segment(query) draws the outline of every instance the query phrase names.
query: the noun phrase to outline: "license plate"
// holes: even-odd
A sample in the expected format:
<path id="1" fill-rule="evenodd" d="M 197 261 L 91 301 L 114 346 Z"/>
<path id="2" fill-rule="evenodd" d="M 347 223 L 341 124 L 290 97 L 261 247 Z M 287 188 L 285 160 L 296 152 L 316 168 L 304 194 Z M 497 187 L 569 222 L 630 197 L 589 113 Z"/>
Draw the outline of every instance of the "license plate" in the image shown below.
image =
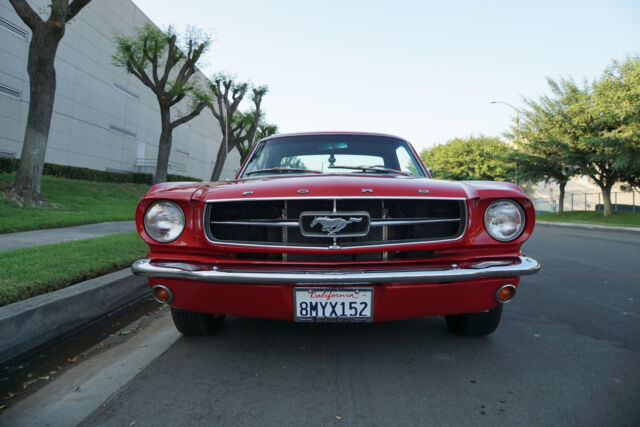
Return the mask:
<path id="1" fill-rule="evenodd" d="M 334 288 L 294 288 L 294 299 L 295 321 L 300 322 L 373 322 L 373 288 L 354 288 L 350 289 Z"/>

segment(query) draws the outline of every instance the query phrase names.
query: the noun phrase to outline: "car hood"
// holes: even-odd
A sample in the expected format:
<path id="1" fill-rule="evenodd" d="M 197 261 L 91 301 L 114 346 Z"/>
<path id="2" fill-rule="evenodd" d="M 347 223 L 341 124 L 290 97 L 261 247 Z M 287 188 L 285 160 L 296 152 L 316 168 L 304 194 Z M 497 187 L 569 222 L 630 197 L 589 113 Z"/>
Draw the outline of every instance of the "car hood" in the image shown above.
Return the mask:
<path id="1" fill-rule="evenodd" d="M 313 175 L 275 176 L 209 183 L 184 182 L 159 184 L 150 189 L 144 198 L 207 201 L 226 199 L 287 198 L 302 197 L 355 197 L 359 196 L 372 197 L 433 197 L 442 198 L 446 197 L 474 199 L 474 198 L 527 197 L 521 188 L 512 183 L 489 181 L 466 181 L 462 182 L 444 181 L 433 179 L 390 175 L 374 176 L 355 176 L 351 174 L 343 175 Z"/>
<path id="2" fill-rule="evenodd" d="M 468 198 L 468 188 L 456 182 L 442 181 L 424 178 L 385 175 L 381 176 L 355 176 L 351 174 L 343 175 L 308 175 L 263 177 L 207 184 L 194 193 L 194 198 L 204 201 L 227 199 L 282 198 L 307 197 L 354 197 L 358 196 L 377 197 L 445 197 Z"/>

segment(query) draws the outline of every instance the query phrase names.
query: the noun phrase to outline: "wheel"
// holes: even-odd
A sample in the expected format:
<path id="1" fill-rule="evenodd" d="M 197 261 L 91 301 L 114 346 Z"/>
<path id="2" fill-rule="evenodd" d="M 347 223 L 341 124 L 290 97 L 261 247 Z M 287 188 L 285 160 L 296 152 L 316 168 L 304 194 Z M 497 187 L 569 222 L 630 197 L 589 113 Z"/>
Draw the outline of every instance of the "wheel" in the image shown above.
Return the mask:
<path id="1" fill-rule="evenodd" d="M 449 328 L 453 333 L 463 336 L 482 336 L 490 334 L 495 331 L 499 324 L 502 311 L 502 305 L 498 305 L 487 312 L 477 313 L 471 313 L 456 315 L 445 316 L 446 321 Z"/>
<path id="2" fill-rule="evenodd" d="M 224 315 L 218 315 L 192 312 L 186 311 L 171 307 L 171 313 L 173 320 L 175 326 L 179 332 L 186 336 L 198 336 L 213 335 L 219 332 L 223 328 L 225 317 Z"/>

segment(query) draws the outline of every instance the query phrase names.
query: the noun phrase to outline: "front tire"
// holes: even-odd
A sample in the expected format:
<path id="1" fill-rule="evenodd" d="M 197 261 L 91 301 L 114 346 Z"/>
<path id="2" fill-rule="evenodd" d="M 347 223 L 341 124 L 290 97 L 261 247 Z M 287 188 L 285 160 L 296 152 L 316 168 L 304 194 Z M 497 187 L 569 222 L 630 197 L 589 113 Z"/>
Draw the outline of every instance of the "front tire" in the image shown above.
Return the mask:
<path id="1" fill-rule="evenodd" d="M 171 313 L 173 320 L 175 326 L 180 333 L 186 336 L 202 336 L 213 335 L 219 332 L 222 328 L 224 324 L 225 316 L 221 315 L 191 312 L 171 307 Z"/>
<path id="2" fill-rule="evenodd" d="M 502 305 L 498 305 L 487 312 L 477 313 L 471 313 L 445 316 L 446 321 L 450 331 L 458 335 L 465 336 L 483 336 L 488 335 L 494 332 L 498 326 L 500 321 L 502 310 Z"/>

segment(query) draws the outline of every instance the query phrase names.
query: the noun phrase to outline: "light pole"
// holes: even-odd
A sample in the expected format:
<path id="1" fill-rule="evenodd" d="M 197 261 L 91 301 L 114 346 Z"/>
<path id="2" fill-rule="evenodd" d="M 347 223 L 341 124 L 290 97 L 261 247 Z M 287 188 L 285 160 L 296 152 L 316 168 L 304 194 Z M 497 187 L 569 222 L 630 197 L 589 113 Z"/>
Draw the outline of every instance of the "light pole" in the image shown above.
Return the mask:
<path id="1" fill-rule="evenodd" d="M 520 143 L 520 128 L 519 113 L 519 109 L 516 107 L 508 103 L 501 101 L 492 101 L 489 103 L 494 104 L 502 104 L 507 106 L 515 110 L 516 114 L 516 124 L 517 132 L 516 137 L 517 141 L 516 146 L 516 152 L 518 147 L 518 143 Z M 517 186 L 518 184 L 518 160 L 516 156 L 515 175 L 515 182 Z"/>

